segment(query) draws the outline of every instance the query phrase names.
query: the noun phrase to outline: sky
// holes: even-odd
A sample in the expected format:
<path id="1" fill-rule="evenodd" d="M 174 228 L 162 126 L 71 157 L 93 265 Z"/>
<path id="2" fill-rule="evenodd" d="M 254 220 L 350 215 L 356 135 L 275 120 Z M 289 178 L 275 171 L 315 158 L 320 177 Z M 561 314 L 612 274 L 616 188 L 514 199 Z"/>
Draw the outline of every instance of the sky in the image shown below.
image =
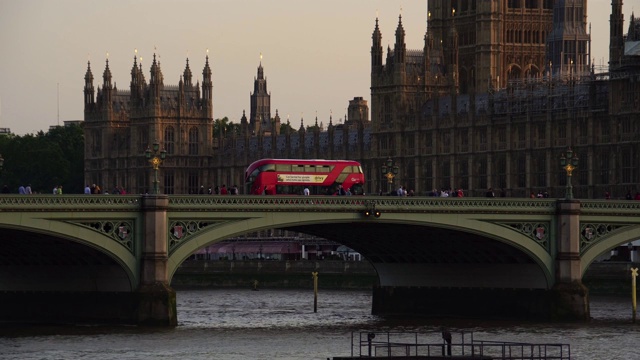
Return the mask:
<path id="1" fill-rule="evenodd" d="M 393 47 L 398 18 L 401 13 L 408 49 L 422 49 L 427 17 L 427 0 L 83 0 L 0 0 L 0 128 L 9 128 L 18 135 L 47 131 L 50 126 L 62 125 L 65 120 L 83 120 L 83 90 L 87 61 L 91 61 L 95 89 L 102 84 L 102 75 L 107 57 L 114 81 L 119 89 L 128 89 L 135 50 L 142 61 L 147 82 L 154 52 L 160 61 L 165 85 L 177 85 L 188 57 L 194 83 L 202 80 L 202 71 L 208 51 L 213 80 L 214 119 L 226 117 L 238 124 L 244 110 L 249 117 L 250 98 L 258 65 L 262 63 L 271 99 L 272 117 L 277 109 L 283 123 L 289 119 L 295 129 L 304 118 L 305 126 L 315 124 L 315 118 L 326 126 L 331 115 L 335 124 L 342 122 L 350 100 L 359 96 L 370 102 L 370 58 L 371 36 L 378 16 L 385 53 L 387 45 Z M 592 57 L 597 65 L 608 63 L 610 0 L 588 0 L 588 21 L 592 26 Z M 631 12 L 640 5 L 640 0 L 624 0 L 625 33 Z"/>

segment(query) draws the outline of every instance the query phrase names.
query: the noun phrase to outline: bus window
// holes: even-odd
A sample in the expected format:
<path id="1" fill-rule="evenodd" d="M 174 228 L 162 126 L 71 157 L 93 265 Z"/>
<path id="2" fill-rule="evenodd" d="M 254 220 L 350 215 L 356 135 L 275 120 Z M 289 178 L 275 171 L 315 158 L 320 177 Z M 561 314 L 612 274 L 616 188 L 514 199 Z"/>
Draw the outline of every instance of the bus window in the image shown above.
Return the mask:
<path id="1" fill-rule="evenodd" d="M 275 170 L 278 171 L 287 172 L 291 172 L 292 170 L 291 165 L 289 164 L 276 164 Z"/>
<path id="2" fill-rule="evenodd" d="M 344 172 L 340 174 L 339 174 L 336 179 L 335 182 L 339 184 L 340 184 L 344 183 L 347 178 L 348 177 L 350 173 Z"/>
<path id="3" fill-rule="evenodd" d="M 261 166 L 259 171 L 264 172 L 271 172 L 275 171 L 275 164 L 266 164 L 262 166 Z"/>

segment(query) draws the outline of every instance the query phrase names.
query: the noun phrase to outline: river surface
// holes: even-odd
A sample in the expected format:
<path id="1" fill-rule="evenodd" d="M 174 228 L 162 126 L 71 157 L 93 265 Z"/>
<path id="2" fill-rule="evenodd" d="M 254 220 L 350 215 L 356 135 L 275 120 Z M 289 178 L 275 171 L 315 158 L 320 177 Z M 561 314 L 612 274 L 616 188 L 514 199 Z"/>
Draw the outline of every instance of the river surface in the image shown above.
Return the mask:
<path id="1" fill-rule="evenodd" d="M 218 289 L 213 290 L 182 290 L 177 292 L 178 327 L 169 329 L 142 328 L 133 326 L 110 327 L 100 326 L 5 326 L 0 329 L 0 359 L 40 360 L 163 359 L 182 360 L 197 359 L 283 359 L 300 360 L 314 359 L 325 360 L 333 356 L 351 356 L 351 333 L 360 331 L 393 332 L 439 332 L 442 325 L 452 330 L 473 332 L 474 339 L 538 343 L 561 343 L 570 345 L 571 359 L 589 360 L 640 359 L 640 324 L 631 324 L 631 298 L 591 297 L 592 322 L 585 324 L 548 324 L 468 320 L 404 319 L 385 319 L 371 315 L 371 291 L 338 291 L 320 290 L 315 313 L 312 290 L 274 290 Z"/>

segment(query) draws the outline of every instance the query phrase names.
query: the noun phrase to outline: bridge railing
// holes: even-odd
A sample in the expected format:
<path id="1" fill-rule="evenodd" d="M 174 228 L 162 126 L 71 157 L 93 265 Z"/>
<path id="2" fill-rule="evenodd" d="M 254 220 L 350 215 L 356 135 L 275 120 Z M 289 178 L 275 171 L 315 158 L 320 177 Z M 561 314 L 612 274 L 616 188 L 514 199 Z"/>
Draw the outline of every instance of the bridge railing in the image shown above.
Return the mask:
<path id="1" fill-rule="evenodd" d="M 285 211 L 302 211 L 306 212 L 321 211 L 360 211 L 373 208 L 383 211 L 414 212 L 450 212 L 454 213 L 473 212 L 505 213 L 512 212 L 516 209 L 521 212 L 550 214 L 556 212 L 556 201 L 552 199 L 504 198 L 455 198 L 421 197 L 365 196 L 275 196 L 269 195 L 195 196 L 171 195 L 169 199 L 169 209 L 173 211 L 214 210 L 224 211 L 229 210 L 262 211 L 275 208 Z"/>
<path id="2" fill-rule="evenodd" d="M 0 211 L 89 211 L 93 210 L 106 211 L 138 211 L 141 206 L 141 195 L 39 195 L 30 195 L 4 194 L 0 196 Z"/>
<path id="3" fill-rule="evenodd" d="M 632 200 L 581 200 L 581 214 L 590 215 L 609 215 L 640 216 L 640 201 Z"/>
<path id="4" fill-rule="evenodd" d="M 489 213 L 508 213 L 514 211 L 541 214 L 553 214 L 556 210 L 558 199 L 501 198 L 473 198 L 405 197 L 383 196 L 299 196 L 245 195 L 213 196 L 207 195 L 160 195 L 168 197 L 170 211 L 235 211 L 239 210 L 250 211 L 263 211 L 276 208 L 285 211 L 360 211 L 373 207 L 382 211 L 416 212 Z M 38 211 L 49 210 L 60 211 L 89 210 L 112 211 L 139 211 L 143 197 L 152 195 L 40 195 L 1 194 L 0 199 L 0 211 Z M 580 212 L 586 215 L 640 215 L 640 201 L 624 200 L 580 200 L 581 207 Z"/>

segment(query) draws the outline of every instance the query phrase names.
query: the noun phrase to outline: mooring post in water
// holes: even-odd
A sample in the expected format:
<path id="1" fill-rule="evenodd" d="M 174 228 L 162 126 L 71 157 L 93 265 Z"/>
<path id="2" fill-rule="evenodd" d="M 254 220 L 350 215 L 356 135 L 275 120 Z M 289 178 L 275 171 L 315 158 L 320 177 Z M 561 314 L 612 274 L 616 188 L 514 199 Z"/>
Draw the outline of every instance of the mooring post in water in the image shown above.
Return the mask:
<path id="1" fill-rule="evenodd" d="M 317 311 L 317 304 L 318 286 L 318 272 L 312 272 L 314 289 L 314 313 L 318 312 Z"/>
<path id="2" fill-rule="evenodd" d="M 635 323 L 636 321 L 636 314 L 637 310 L 636 301 L 636 279 L 638 275 L 638 268 L 631 268 L 632 280 L 632 322 Z"/>
<path id="3" fill-rule="evenodd" d="M 375 337 L 376 336 L 375 333 L 369 333 L 367 334 L 368 348 L 368 357 L 372 357 L 372 341 Z"/>

